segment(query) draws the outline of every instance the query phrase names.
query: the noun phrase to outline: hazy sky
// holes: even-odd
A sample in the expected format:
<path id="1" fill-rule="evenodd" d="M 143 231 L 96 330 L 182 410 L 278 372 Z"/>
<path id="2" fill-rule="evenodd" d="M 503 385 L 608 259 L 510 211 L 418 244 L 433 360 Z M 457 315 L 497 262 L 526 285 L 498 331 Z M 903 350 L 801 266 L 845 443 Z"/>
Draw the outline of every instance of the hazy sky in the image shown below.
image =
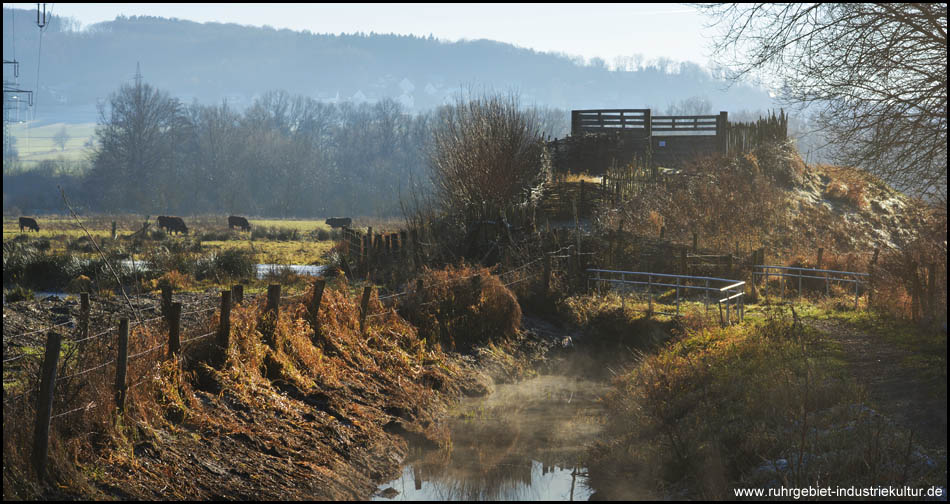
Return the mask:
<path id="1" fill-rule="evenodd" d="M 321 4 L 100 4 L 61 3 L 47 5 L 55 14 L 75 18 L 84 26 L 113 19 L 119 15 L 149 15 L 203 22 L 210 21 L 310 31 L 316 33 L 342 33 L 365 32 L 430 35 L 447 40 L 487 38 L 541 51 L 553 51 L 590 58 L 599 57 L 612 64 L 616 56 L 640 53 L 647 59 L 662 57 L 705 64 L 709 58 L 703 31 L 704 17 L 692 7 L 676 4 Z M 5 7 L 15 6 L 21 9 L 36 9 L 36 4 L 15 4 L 3 3 Z"/>

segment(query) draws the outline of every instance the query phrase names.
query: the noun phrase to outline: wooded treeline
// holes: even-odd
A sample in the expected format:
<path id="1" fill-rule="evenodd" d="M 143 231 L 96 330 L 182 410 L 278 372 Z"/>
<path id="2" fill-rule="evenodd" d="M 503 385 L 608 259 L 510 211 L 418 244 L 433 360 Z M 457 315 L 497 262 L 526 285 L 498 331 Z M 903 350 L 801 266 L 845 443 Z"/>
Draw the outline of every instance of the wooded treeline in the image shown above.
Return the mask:
<path id="1" fill-rule="evenodd" d="M 67 174 L 53 166 L 22 173 L 4 173 L 4 208 L 30 213 L 62 210 L 57 186 L 65 186 L 71 201 L 87 211 L 169 214 L 228 213 L 282 217 L 311 217 L 337 215 L 399 215 L 399 200 L 411 190 L 427 191 L 431 184 L 427 166 L 427 147 L 440 111 L 410 115 L 399 102 L 385 99 L 375 104 L 327 103 L 281 91 L 266 92 L 243 113 L 228 105 L 186 105 L 149 83 L 124 84 L 100 109 L 100 118 L 86 171 Z M 567 130 L 567 112 L 545 108 L 537 112 L 546 131 L 554 132 Z"/>

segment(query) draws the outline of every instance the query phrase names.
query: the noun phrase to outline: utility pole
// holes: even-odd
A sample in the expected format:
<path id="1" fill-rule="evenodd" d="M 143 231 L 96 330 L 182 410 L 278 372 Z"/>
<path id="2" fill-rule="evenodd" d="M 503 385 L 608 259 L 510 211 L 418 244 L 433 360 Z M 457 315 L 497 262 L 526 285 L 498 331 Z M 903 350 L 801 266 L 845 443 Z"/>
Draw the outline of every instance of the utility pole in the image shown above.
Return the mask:
<path id="1" fill-rule="evenodd" d="M 4 157 L 8 152 L 8 141 L 12 144 L 7 127 L 10 117 L 10 110 L 16 110 L 16 121 L 19 122 L 19 114 L 22 95 L 27 95 L 27 102 L 29 107 L 33 107 L 33 91 L 20 88 L 18 83 L 19 75 L 19 63 L 14 52 L 11 60 L 3 59 L 4 66 L 12 64 L 14 81 L 3 80 L 3 127 Z M 45 3 L 37 3 L 37 25 L 41 30 L 48 25 L 49 21 Z M 15 9 L 11 8 L 11 27 L 13 46 L 15 50 Z"/>

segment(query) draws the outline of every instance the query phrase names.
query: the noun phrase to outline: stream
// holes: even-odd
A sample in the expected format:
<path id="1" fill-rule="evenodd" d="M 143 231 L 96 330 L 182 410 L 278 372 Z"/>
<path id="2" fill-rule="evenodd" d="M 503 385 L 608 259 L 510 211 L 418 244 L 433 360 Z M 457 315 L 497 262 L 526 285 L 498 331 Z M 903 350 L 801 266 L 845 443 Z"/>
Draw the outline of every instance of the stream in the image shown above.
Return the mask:
<path id="1" fill-rule="evenodd" d="M 379 486 L 372 500 L 589 500 L 595 492 L 588 484 L 586 461 L 588 447 L 602 431 L 600 397 L 609 389 L 606 383 L 582 378 L 558 375 L 543 375 L 519 383 L 499 385 L 493 394 L 480 398 L 467 398 L 454 408 L 448 421 L 452 441 L 450 446 L 440 449 L 420 450 L 411 446 L 400 477 Z"/>

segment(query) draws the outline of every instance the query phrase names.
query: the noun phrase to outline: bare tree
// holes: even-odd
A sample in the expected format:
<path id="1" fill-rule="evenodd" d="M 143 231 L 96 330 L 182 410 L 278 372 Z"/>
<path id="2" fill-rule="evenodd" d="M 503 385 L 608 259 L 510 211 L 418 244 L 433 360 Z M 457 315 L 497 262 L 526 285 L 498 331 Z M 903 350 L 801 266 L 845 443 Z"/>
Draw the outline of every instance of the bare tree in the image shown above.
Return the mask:
<path id="1" fill-rule="evenodd" d="M 65 146 L 71 137 L 67 133 L 65 125 L 53 136 L 53 142 L 61 148 L 61 152 L 65 150 Z"/>
<path id="2" fill-rule="evenodd" d="M 947 204 L 947 4 L 848 3 L 782 4 L 697 4 L 715 20 L 710 26 L 720 29 L 714 46 L 716 59 L 733 79 L 757 76 L 773 88 L 786 103 L 817 108 L 817 120 L 837 152 L 837 162 L 862 166 L 903 190 Z"/>
<path id="3" fill-rule="evenodd" d="M 523 200 L 542 174 L 542 145 L 539 121 L 535 112 L 521 109 L 515 95 L 485 95 L 467 100 L 460 95 L 455 105 L 441 109 L 434 130 L 429 163 L 432 170 L 433 184 L 443 207 L 451 210 L 482 209 L 492 213 Z"/>
<path id="4" fill-rule="evenodd" d="M 176 191 L 176 154 L 184 121 L 180 101 L 145 83 L 138 82 L 133 85 L 126 84 L 110 96 L 108 107 L 100 105 L 100 118 L 95 133 L 96 145 L 91 155 L 92 170 L 85 182 L 90 193 L 105 207 L 126 209 L 139 208 L 155 211 L 166 211 L 175 207 L 181 199 L 180 192 Z"/>

